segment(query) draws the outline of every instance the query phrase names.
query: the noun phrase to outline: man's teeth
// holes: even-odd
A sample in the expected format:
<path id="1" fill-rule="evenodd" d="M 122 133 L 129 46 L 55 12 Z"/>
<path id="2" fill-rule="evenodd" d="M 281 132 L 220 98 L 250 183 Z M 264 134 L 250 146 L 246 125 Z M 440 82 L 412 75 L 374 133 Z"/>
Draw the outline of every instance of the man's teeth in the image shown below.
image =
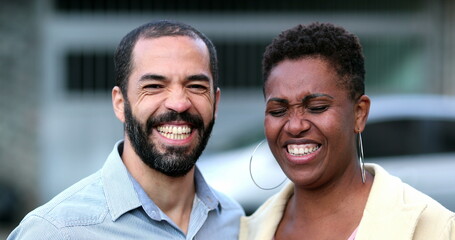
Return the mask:
<path id="1" fill-rule="evenodd" d="M 320 146 L 316 144 L 307 144 L 303 145 L 289 145 L 287 146 L 288 152 L 292 155 L 297 156 L 301 156 L 309 154 L 314 152 L 318 150 Z"/>
<path id="2" fill-rule="evenodd" d="M 165 125 L 161 125 L 163 126 L 158 126 L 157 129 L 164 137 L 175 140 L 181 140 L 186 138 L 190 136 L 192 130 L 191 127 L 187 126 L 183 126 Z"/>

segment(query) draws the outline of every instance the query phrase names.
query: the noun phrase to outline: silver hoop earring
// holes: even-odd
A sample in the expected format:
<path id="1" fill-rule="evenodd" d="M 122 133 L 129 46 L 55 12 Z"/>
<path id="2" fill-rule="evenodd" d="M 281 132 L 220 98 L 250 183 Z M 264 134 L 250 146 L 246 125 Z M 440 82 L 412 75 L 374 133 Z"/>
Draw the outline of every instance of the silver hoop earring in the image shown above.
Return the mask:
<path id="1" fill-rule="evenodd" d="M 266 140 L 264 138 L 255 148 L 250 158 L 249 165 L 249 170 L 250 176 L 254 184 L 259 188 L 263 190 L 272 190 L 277 188 L 283 184 L 286 180 L 286 176 L 285 178 L 282 182 L 275 186 L 269 188 L 260 186 L 254 179 L 252 172 L 252 163 L 253 157 L 257 150 Z"/>
<path id="2" fill-rule="evenodd" d="M 359 131 L 357 135 L 357 147 L 358 159 L 360 167 L 361 172 L 362 182 L 365 183 L 366 179 L 365 173 L 364 162 L 364 156 L 362 139 L 360 131 Z"/>

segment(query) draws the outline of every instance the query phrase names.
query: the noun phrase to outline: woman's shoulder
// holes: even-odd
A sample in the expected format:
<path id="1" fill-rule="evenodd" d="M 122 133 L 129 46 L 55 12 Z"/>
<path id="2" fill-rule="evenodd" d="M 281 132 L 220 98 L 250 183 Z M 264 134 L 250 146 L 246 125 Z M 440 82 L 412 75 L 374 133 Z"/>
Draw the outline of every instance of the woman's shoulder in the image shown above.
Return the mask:
<path id="1" fill-rule="evenodd" d="M 453 228 L 453 231 L 455 231 L 455 213 L 451 211 L 446 208 L 441 204 L 429 196 L 423 193 L 409 185 L 403 182 L 403 201 L 409 205 L 414 205 L 421 204 L 425 206 L 421 214 L 418 222 L 418 226 L 428 226 L 428 228 L 437 228 L 436 226 L 443 228 Z"/>
<path id="2" fill-rule="evenodd" d="M 372 172 L 375 177 L 373 185 L 371 194 L 383 195 L 382 197 L 388 196 L 390 198 L 395 199 L 396 202 L 392 202 L 395 204 L 401 203 L 405 205 L 425 205 L 425 211 L 434 212 L 449 216 L 453 216 L 455 213 L 450 211 L 435 200 L 429 196 L 406 183 L 402 181 L 398 177 L 391 175 L 384 169 L 378 165 L 374 164 L 368 164 L 367 169 Z"/>
<path id="3" fill-rule="evenodd" d="M 455 235 L 448 238 L 451 234 L 455 234 L 455 214 L 427 195 L 407 184 L 403 182 L 397 177 L 388 174 L 386 170 L 379 166 L 374 164 L 368 164 L 366 169 L 375 176 L 373 184 L 364 214 L 364 225 L 371 231 L 375 231 L 370 226 L 371 221 L 380 222 L 384 225 L 382 228 L 376 225 L 374 229 L 381 229 L 384 231 L 377 231 L 378 235 L 390 234 L 392 237 L 402 233 L 411 232 L 415 233 L 413 239 L 455 239 Z"/>
<path id="4" fill-rule="evenodd" d="M 421 205 L 425 206 L 420 215 L 416 225 L 414 237 L 421 236 L 421 239 L 444 239 L 455 240 L 455 213 L 449 210 L 432 198 L 409 185 L 403 182 L 404 188 L 403 201 L 407 203 L 409 206 L 421 204 Z"/>
<path id="5" fill-rule="evenodd" d="M 243 217 L 241 218 L 240 237 L 239 239 L 272 239 L 272 238 L 284 212 L 284 210 L 289 199 L 292 195 L 294 190 L 294 184 L 290 183 L 285 185 L 283 189 L 271 197 L 262 204 L 251 216 Z"/>
<path id="6" fill-rule="evenodd" d="M 289 199 L 293 194 L 294 190 L 294 185 L 291 181 L 290 183 L 286 184 L 280 191 L 269 198 L 250 216 L 248 218 L 252 219 L 256 218 L 260 218 L 262 215 L 270 213 L 283 213 L 284 210 Z"/>

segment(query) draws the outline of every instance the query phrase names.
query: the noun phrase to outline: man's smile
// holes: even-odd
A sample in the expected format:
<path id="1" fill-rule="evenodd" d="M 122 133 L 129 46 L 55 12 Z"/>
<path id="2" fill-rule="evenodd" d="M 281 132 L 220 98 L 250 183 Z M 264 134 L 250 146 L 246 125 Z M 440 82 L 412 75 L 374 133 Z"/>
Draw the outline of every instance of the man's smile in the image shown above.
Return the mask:
<path id="1" fill-rule="evenodd" d="M 164 137 L 173 140 L 183 140 L 191 136 L 192 130 L 191 126 L 187 125 L 177 125 L 165 124 L 163 125 L 157 126 L 157 131 Z"/>

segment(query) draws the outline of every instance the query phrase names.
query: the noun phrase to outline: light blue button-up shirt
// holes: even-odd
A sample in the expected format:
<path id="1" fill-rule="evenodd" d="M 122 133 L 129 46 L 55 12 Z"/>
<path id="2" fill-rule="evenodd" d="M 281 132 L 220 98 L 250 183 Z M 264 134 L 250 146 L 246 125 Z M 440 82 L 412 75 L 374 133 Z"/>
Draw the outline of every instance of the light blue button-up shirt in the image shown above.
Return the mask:
<path id="1" fill-rule="evenodd" d="M 239 230 L 239 219 L 244 213 L 239 204 L 208 186 L 197 167 L 195 173 L 196 194 L 190 218 L 188 233 L 185 235 L 172 220 L 163 213 L 145 193 L 141 186 L 129 174 L 121 159 L 118 149 L 122 142 L 118 142 L 109 156 L 102 169 L 70 187 L 42 206 L 29 213 L 20 224 L 10 235 L 6 240 L 47 240 L 56 239 L 60 240 L 129 239 L 237 239 Z"/>

